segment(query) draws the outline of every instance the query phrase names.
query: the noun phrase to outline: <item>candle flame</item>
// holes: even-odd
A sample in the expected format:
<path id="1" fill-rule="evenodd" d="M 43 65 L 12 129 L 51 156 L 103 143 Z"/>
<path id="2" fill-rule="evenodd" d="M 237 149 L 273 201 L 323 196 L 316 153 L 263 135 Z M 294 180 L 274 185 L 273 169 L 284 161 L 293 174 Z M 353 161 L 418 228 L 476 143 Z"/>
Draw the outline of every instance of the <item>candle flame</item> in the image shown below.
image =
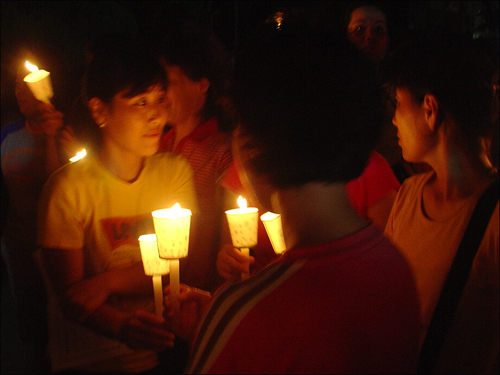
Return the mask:
<path id="1" fill-rule="evenodd" d="M 178 203 L 174 204 L 174 205 L 171 209 L 175 210 L 179 210 L 181 208 L 179 203 Z"/>
<path id="2" fill-rule="evenodd" d="M 86 149 L 84 149 L 79 152 L 73 157 L 69 159 L 72 162 L 74 162 L 81 159 L 85 156 L 86 156 Z"/>
<path id="3" fill-rule="evenodd" d="M 28 70 L 32 71 L 30 72 L 35 72 L 39 70 L 37 66 L 35 65 L 30 64 L 27 60 L 25 64 Z"/>
<path id="4" fill-rule="evenodd" d="M 242 196 L 239 196 L 237 202 L 240 208 L 247 208 L 247 203 L 246 199 L 242 198 Z"/>

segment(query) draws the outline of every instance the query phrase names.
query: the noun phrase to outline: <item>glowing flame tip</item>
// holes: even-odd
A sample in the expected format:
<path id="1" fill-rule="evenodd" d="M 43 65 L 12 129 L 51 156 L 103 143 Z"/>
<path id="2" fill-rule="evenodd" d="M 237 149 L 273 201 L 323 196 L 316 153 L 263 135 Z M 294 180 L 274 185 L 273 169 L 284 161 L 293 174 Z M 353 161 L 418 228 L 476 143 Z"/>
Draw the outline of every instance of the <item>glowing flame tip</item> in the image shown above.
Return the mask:
<path id="1" fill-rule="evenodd" d="M 30 64 L 27 60 L 25 64 L 27 68 L 27 69 L 32 72 L 35 72 L 39 70 L 37 66 L 35 65 Z"/>
<path id="2" fill-rule="evenodd" d="M 247 203 L 246 199 L 245 199 L 241 196 L 239 196 L 237 202 L 240 208 L 247 208 Z"/>

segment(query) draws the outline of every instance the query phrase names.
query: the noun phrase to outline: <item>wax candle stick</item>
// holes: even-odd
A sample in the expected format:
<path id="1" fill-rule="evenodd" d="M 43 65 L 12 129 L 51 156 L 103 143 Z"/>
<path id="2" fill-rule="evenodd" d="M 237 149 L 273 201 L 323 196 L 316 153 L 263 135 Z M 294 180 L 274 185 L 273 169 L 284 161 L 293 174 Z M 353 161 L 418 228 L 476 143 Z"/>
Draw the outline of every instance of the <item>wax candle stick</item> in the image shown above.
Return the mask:
<path id="1" fill-rule="evenodd" d="M 143 265 L 146 275 L 152 276 L 155 300 L 155 309 L 156 315 L 162 317 L 163 307 L 163 296 L 161 275 L 169 274 L 169 262 L 159 257 L 156 236 L 155 234 L 147 234 L 139 237 L 139 241 Z"/>
<path id="2" fill-rule="evenodd" d="M 174 311 L 174 325 L 178 325 L 178 319 L 180 311 L 180 305 L 178 300 L 178 296 L 180 292 L 179 268 L 179 259 L 172 259 L 168 262 L 170 262 L 170 291 L 173 313 Z"/>
<path id="3" fill-rule="evenodd" d="M 169 259 L 170 269 L 170 293 L 174 315 L 174 327 L 178 325 L 180 308 L 178 300 L 178 296 L 180 291 L 180 285 L 179 258 L 187 256 L 188 252 L 191 212 L 190 210 L 181 208 L 179 204 L 175 204 L 172 208 L 153 211 L 152 213 L 155 231 L 158 239 L 158 248 L 160 258 Z"/>
<path id="4" fill-rule="evenodd" d="M 162 284 L 162 280 L 160 275 L 153 275 L 153 282 L 155 301 L 155 311 L 157 316 L 162 317 L 163 311 L 163 297 Z"/>

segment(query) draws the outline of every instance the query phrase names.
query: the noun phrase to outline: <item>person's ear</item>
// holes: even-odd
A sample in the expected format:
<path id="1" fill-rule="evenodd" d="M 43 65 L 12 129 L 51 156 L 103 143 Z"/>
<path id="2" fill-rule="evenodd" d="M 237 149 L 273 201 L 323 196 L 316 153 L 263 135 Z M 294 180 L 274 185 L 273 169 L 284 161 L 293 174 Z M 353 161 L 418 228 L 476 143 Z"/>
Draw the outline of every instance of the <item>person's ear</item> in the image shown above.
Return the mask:
<path id="1" fill-rule="evenodd" d="M 106 114 L 107 114 L 106 106 L 102 101 L 102 100 L 96 97 L 90 99 L 88 104 L 92 117 L 96 124 L 101 125 L 106 123 L 107 118 Z"/>
<path id="2" fill-rule="evenodd" d="M 442 112 L 439 103 L 433 94 L 426 94 L 424 98 L 423 105 L 425 119 L 431 131 L 434 132 L 438 130 L 442 122 Z"/>
<path id="3" fill-rule="evenodd" d="M 202 93 L 206 93 L 207 92 L 210 85 L 210 81 L 206 78 L 205 77 L 198 81 L 198 82 L 200 89 L 200 90 Z"/>

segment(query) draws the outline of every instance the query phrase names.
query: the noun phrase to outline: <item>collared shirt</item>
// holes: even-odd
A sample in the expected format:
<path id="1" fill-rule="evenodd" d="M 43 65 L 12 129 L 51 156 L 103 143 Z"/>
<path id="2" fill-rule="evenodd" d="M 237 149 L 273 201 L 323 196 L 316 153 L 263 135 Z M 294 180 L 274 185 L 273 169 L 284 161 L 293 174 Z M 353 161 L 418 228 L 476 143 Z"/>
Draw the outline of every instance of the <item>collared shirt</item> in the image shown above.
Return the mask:
<path id="1" fill-rule="evenodd" d="M 192 238 L 196 243 L 189 246 L 189 254 L 187 258 L 181 259 L 181 282 L 195 287 L 213 292 L 221 281 L 216 268 L 216 261 L 219 248 L 219 236 L 224 213 L 222 207 L 223 202 L 220 188 L 226 172 L 232 163 L 231 148 L 231 139 L 229 135 L 218 130 L 218 122 L 214 117 L 198 126 L 195 130 L 181 140 L 174 150 L 174 143 L 176 135 L 175 127 L 168 131 L 161 139 L 159 151 L 163 152 L 167 151 L 182 155 L 189 163 L 193 172 L 194 182 L 200 213 L 197 219 L 199 225 L 191 229 L 196 230 L 196 235 Z"/>
<path id="2" fill-rule="evenodd" d="M 189 163 L 193 171 L 195 187 L 198 196 L 199 206 L 202 213 L 207 210 L 213 208 L 215 189 L 232 162 L 230 136 L 219 131 L 218 127 L 218 123 L 215 118 L 211 118 L 200 125 L 188 135 L 182 139 L 174 149 L 174 143 L 176 135 L 176 131 L 174 127 L 161 138 L 159 150 L 161 152 L 167 151 L 182 155 Z"/>

